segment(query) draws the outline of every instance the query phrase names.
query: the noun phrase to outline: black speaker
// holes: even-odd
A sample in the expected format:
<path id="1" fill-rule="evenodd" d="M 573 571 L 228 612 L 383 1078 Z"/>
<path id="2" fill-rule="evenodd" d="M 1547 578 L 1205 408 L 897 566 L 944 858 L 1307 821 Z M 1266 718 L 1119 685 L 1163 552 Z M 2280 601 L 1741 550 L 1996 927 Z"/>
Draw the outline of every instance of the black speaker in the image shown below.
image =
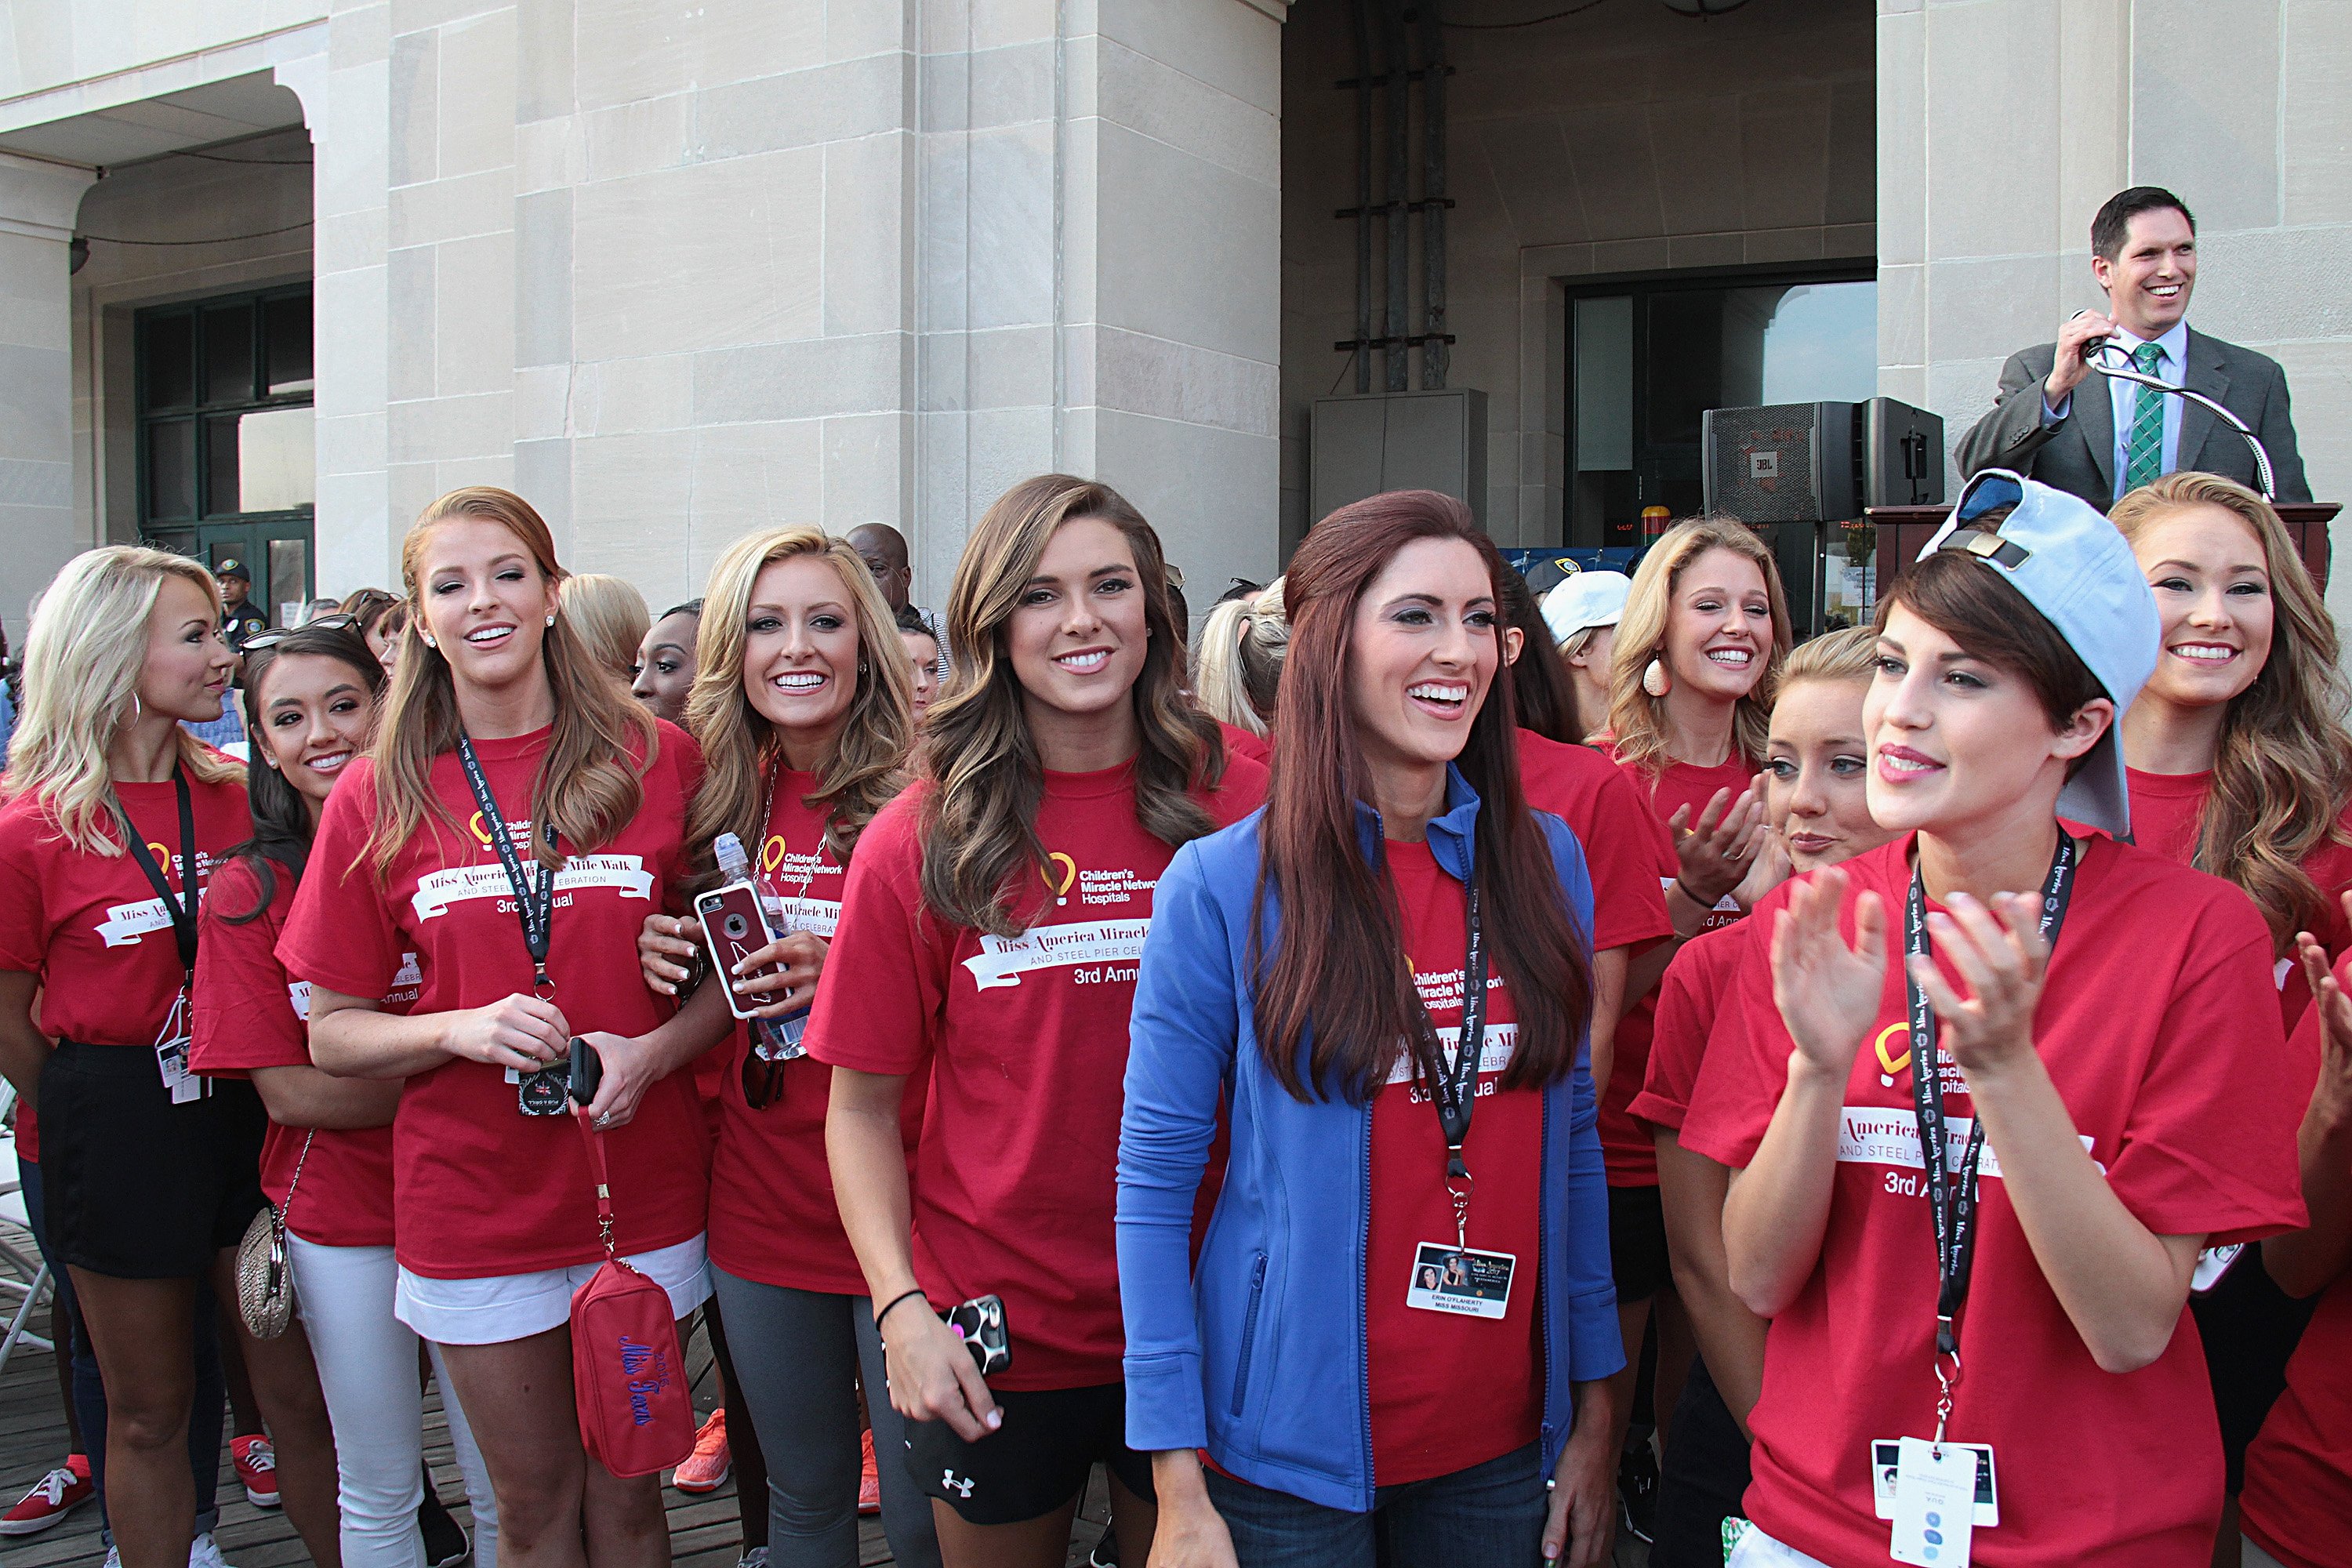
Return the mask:
<path id="1" fill-rule="evenodd" d="M 1754 523 L 1843 520 L 1860 515 L 1855 403 L 1822 402 L 1706 410 L 1703 416 L 1702 461 L 1706 509 Z"/>
<path id="2" fill-rule="evenodd" d="M 1939 416 L 1889 398 L 1874 397 L 1858 405 L 1862 455 L 1863 499 L 1865 507 L 1943 504 L 1946 469 L 1943 421 Z"/>

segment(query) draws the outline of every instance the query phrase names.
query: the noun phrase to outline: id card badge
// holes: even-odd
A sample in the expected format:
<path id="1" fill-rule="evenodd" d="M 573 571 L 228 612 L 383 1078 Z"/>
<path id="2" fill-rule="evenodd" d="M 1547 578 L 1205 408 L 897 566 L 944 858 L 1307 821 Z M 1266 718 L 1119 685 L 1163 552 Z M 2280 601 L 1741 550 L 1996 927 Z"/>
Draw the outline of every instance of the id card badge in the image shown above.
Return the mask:
<path id="1" fill-rule="evenodd" d="M 1895 1506 L 1890 1553 L 1895 1561 L 1925 1568 L 1968 1568 L 1974 1526 L 1974 1498 L 1979 1467 L 1974 1450 L 1957 1443 L 1906 1437 L 1898 1439 Z"/>
<path id="2" fill-rule="evenodd" d="M 1972 1522 L 1977 1529 L 1990 1529 L 2000 1524 L 1993 1449 L 1989 1444 L 1957 1444 L 1948 1440 L 1944 1446 L 1948 1450 L 1956 1447 L 1974 1452 L 1977 1465 Z M 1872 1479 L 1875 1515 L 1879 1520 L 1891 1521 L 1894 1518 L 1900 1458 L 1900 1439 L 1882 1439 L 1872 1442 Z"/>
<path id="3" fill-rule="evenodd" d="M 1516 1264 L 1516 1255 L 1475 1250 L 1442 1243 L 1419 1243 L 1405 1300 L 1410 1309 L 1498 1320 L 1506 1316 Z"/>
<path id="4" fill-rule="evenodd" d="M 170 1096 L 172 1105 L 188 1104 L 208 1093 L 209 1081 L 193 1072 L 188 1062 L 192 1040 L 188 1029 L 188 996 L 184 985 L 175 999 L 163 1028 L 153 1045 L 161 1079 Z"/>

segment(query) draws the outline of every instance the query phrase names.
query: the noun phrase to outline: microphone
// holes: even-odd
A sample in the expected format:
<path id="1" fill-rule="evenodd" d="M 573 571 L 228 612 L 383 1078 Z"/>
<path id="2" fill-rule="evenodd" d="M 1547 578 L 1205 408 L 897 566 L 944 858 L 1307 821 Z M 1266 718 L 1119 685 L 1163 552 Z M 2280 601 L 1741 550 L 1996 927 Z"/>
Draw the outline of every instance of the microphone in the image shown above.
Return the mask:
<path id="1" fill-rule="evenodd" d="M 2214 413 L 2220 420 L 2242 437 L 2253 456 L 2263 500 L 2276 501 L 2274 475 L 2269 456 L 2259 439 L 2242 419 L 2215 399 L 2183 385 L 2165 382 L 2137 370 L 2122 346 L 2106 335 L 2084 341 L 2081 355 L 2085 367 L 2110 378 L 2122 380 L 2200 405 Z"/>

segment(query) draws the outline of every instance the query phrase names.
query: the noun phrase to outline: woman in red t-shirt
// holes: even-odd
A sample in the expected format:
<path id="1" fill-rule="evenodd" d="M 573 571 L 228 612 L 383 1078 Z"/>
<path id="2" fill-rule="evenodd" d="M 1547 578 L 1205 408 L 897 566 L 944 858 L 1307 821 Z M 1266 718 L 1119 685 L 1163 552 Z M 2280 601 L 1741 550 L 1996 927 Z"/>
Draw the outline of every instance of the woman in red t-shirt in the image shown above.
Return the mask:
<path id="1" fill-rule="evenodd" d="M 685 810 L 701 771 L 693 742 L 644 712 L 559 613 L 560 567 L 544 521 L 520 496 L 483 486 L 451 492 L 431 504 L 403 542 L 403 576 L 414 610 L 373 756 L 352 763 L 329 801 L 278 952 L 289 974 L 310 984 L 312 1057 L 338 1076 L 406 1079 L 393 1128 L 397 1317 L 437 1345 L 488 1464 L 508 1553 L 572 1553 L 584 1527 L 592 1553 L 654 1558 L 667 1535 L 656 1479 L 620 1479 L 585 1460 L 572 1398 L 569 1317 L 572 1295 L 614 1247 L 667 1290 L 681 1318 L 708 1294 L 702 1242 L 708 1180 L 700 1114 L 683 1066 L 694 1054 L 667 1005 L 641 983 L 635 943 L 646 910 L 664 908 L 680 874 Z M 572 1125 L 562 1070 L 576 1036 L 599 1052 L 603 1079 L 585 1110 L 609 1149 L 614 1239 L 603 1242 L 584 1130 Z M 419 988 L 404 1014 L 387 1006 L 410 984 Z"/>
<path id="2" fill-rule="evenodd" d="M 810 1054 L 835 1068 L 826 1136 L 835 1189 L 887 1350 L 889 1399 L 909 1424 L 908 1463 L 930 1497 L 945 1562 L 1061 1563 L 1090 1464 L 1107 1464 L 1123 1559 L 1143 1563 L 1153 1529 L 1150 1462 L 1124 1443 L 1121 1324 L 1113 1229 L 1116 1151 L 1136 967 L 1158 878 L 1179 846 L 1252 810 L 1264 795 L 1264 770 L 1224 755 L 1215 724 L 1183 698 L 1181 661 L 1158 537 L 1123 497 L 1092 481 L 1049 474 L 1020 482 L 992 505 L 968 540 L 946 606 L 958 671 L 923 725 L 921 782 L 882 810 L 860 839 L 808 1035 Z M 902 1118 L 908 1079 L 929 1067 L 929 1088 L 910 1192 Z M 1010 1343 L 1010 1366 L 983 1379 L 965 1342 L 938 1314 L 950 1310 L 990 1342 Z"/>
<path id="3" fill-rule="evenodd" d="M 250 1079 L 271 1116 L 261 1156 L 262 1188 L 282 1215 L 299 1319 L 284 1340 L 316 1360 L 303 1431 L 272 1417 L 289 1503 L 318 1466 L 328 1540 L 338 1540 L 344 1568 L 410 1568 L 422 1562 L 422 1405 L 415 1334 L 394 1317 L 392 1131 L 401 1083 L 332 1078 L 311 1064 L 307 1037 L 309 988 L 288 974 L 275 953 L 328 795 L 369 746 L 386 675 L 349 616 L 253 635 L 245 645 L 243 704 L 253 752 L 247 770 L 256 834 L 219 867 L 205 901 L 193 1018 L 192 1065 L 212 1077 Z M 496 1506 L 460 1405 L 451 1398 L 446 1412 L 476 1521 L 475 1550 L 495 1556 Z M 414 983 L 387 997 L 387 1005 L 414 1001 Z"/>
<path id="4" fill-rule="evenodd" d="M 2147 574 L 2163 625 L 2156 671 L 2120 723 L 2137 845 L 2234 882 L 2252 899 L 2273 935 L 2282 1016 L 2292 1031 L 2311 997 L 2293 959 L 2296 930 L 2314 931 L 2331 961 L 2352 949 L 2352 931 L 2336 902 L 2352 879 L 2352 731 L 2335 626 L 2283 521 L 2257 493 L 2220 476 L 2181 470 L 2126 494 L 2109 513 Z M 2259 1254 L 2242 1257 L 2192 1301 L 2209 1358 L 2232 1496 L 2242 1482 L 2245 1452 L 2278 1394 L 2311 1306 L 2290 1300 L 2264 1275 Z"/>
<path id="5" fill-rule="evenodd" d="M 1732 1565 L 1927 1560 L 2032 1568 L 2095 1563 L 2203 1568 L 2222 1504 L 2221 1452 L 2186 1298 L 2206 1238 L 2254 1237 L 2300 1222 L 2291 1147 L 2294 1093 L 2273 1012 L 2268 936 L 2244 896 L 2223 882 L 2131 847 L 2116 713 L 2137 694 L 2156 658 L 2157 609 L 2120 535 L 2081 500 L 1995 469 L 1971 481 L 1948 524 L 1879 607 L 1880 662 L 1863 711 L 1871 816 L 1902 838 L 1769 895 L 1770 942 L 1751 942 L 1681 1141 L 1735 1170 L 1723 1217 L 1729 1280 L 1751 1310 L 1770 1319 L 1746 1510 L 1755 1524 Z"/>
<path id="6" fill-rule="evenodd" d="M 1738 920 L 1746 908 L 1734 895 L 1765 844 L 1762 805 L 1754 787 L 1780 665 L 1793 640 L 1780 579 L 1771 551 L 1754 531 L 1733 519 L 1709 517 L 1678 522 L 1648 550 L 1637 570 L 1612 644 L 1612 703 L 1605 734 L 1593 739 L 1643 790 L 1662 828 L 1654 851 L 1676 940 Z M 1671 1275 L 1652 1137 L 1627 1109 L 1643 1086 L 1656 1003 L 1655 985 L 1675 949 L 1671 941 L 1652 945 L 1630 963 L 1621 1016 L 1595 1058 L 1596 1081 L 1603 1086 L 1599 1125 L 1611 1190 L 1612 1258 L 1628 1363 L 1620 1377 L 1619 1405 L 1629 1412 L 1653 1299 L 1671 1296 Z M 1654 1414 L 1664 1435 L 1692 1351 L 1687 1318 L 1675 1309 L 1660 1315 Z M 1629 1452 L 1623 1484 L 1635 1533 L 1648 1536 L 1656 1471 L 1648 1446 Z"/>
<path id="7" fill-rule="evenodd" d="M 189 1559 L 196 1508 L 185 1442 L 194 1389 L 194 1291 L 210 1286 L 236 1321 L 234 1248 L 263 1201 L 257 1173 L 266 1115 L 247 1083 L 209 1083 L 186 1068 L 187 1013 L 202 896 L 224 851 L 251 833 L 242 769 L 180 727 L 218 720 L 234 669 L 215 579 L 195 561 L 145 549 L 112 545 L 75 557 L 40 595 L 25 653 L 23 720 L 15 733 L 0 812 L 0 1066 L 40 1122 L 48 1258 L 72 1278 L 105 1386 L 109 1415 L 105 1473 L 110 1516 L 123 1561 L 133 1568 L 181 1568 Z M 266 1414 L 297 1405 L 293 1348 L 247 1341 L 248 1367 Z M 324 1461 L 289 1446 L 284 1468 L 313 1526 Z"/>
<path id="8" fill-rule="evenodd" d="M 2301 966 L 2315 999 L 2294 1038 L 2294 1053 L 2303 1070 L 2317 1069 L 2309 1105 L 2298 1132 L 2299 1163 L 2310 1225 L 2263 1243 L 2263 1262 L 2284 1289 L 2316 1299 L 2317 1310 L 2284 1372 L 2286 1385 L 2248 1454 L 2241 1510 L 2245 1568 L 2344 1568 L 2352 1563 L 2352 1004 L 2343 988 L 2352 958 L 2342 960 L 2331 976 L 2326 952 L 2307 931 L 2299 937 Z"/>
<path id="9" fill-rule="evenodd" d="M 687 829 L 694 892 L 719 886 L 712 843 L 730 833 L 757 858 L 756 876 L 782 936 L 693 990 L 679 1021 L 723 1048 L 709 1234 L 715 1289 L 751 1422 L 768 1473 L 766 1545 L 774 1568 L 821 1568 L 856 1559 L 861 1458 L 857 1386 L 868 1388 L 885 1527 L 895 1561 L 914 1565 L 939 1560 L 929 1504 L 904 1467 L 901 1423 L 885 1399 L 882 1346 L 834 1194 L 824 1140 L 833 1069 L 734 1021 L 719 988 L 723 984 L 793 1034 L 816 992 L 839 919 L 845 871 L 864 831 L 900 788 L 912 728 L 909 673 L 887 605 L 856 551 L 809 526 L 755 532 L 733 543 L 714 566 L 704 604 L 697 681 L 686 712 L 708 765 Z M 703 950 L 698 921 L 654 914 L 640 942 L 648 982 L 675 993 Z M 920 1092 L 907 1098 L 909 1131 L 919 1123 Z"/>
<path id="10" fill-rule="evenodd" d="M 1680 949 L 1661 983 L 1645 1086 L 1630 1109 L 1654 1133 L 1676 1293 L 1691 1320 L 1699 1352 L 1673 1414 L 1674 1441 L 1664 1449 L 1653 1560 L 1661 1568 L 1720 1564 L 1722 1520 L 1738 1514 L 1748 1479 L 1746 1423 L 1760 1385 L 1766 1326 L 1731 1292 L 1725 1263 L 1722 1218 L 1729 1173 L 1723 1165 L 1682 1147 L 1679 1134 L 1711 1034 L 1729 998 L 1732 981 L 1755 933 L 1754 922 L 1743 921 L 1701 934 Z M 1891 836 L 1871 818 L 1865 795 L 1861 705 L 1877 663 L 1875 629 L 1855 626 L 1799 644 L 1784 668 L 1768 732 L 1763 790 L 1770 835 L 1759 867 L 1802 874 L 1835 865 L 1886 842 Z"/>

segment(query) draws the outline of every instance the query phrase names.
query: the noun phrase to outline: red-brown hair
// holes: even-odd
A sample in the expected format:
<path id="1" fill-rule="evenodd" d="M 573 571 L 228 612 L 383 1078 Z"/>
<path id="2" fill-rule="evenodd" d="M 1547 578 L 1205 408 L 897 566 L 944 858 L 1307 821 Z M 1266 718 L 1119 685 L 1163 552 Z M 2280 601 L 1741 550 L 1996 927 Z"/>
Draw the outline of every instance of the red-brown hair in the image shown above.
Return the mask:
<path id="1" fill-rule="evenodd" d="M 1418 539 L 1461 540 L 1475 549 L 1494 584 L 1508 570 L 1461 501 L 1429 490 L 1379 494 L 1335 511 L 1311 531 L 1289 566 L 1285 593 L 1292 636 L 1278 702 L 1270 797 L 1263 826 L 1257 908 L 1272 894 L 1282 915 L 1279 942 L 1269 953 L 1253 916 L 1254 1009 L 1258 1037 L 1271 1073 L 1297 1099 L 1335 1092 L 1360 1104 L 1386 1080 L 1401 1052 L 1410 1049 L 1424 1074 L 1435 1070 L 1383 860 L 1367 860 L 1360 837 L 1357 804 L 1370 796 L 1370 780 L 1349 700 L 1353 627 L 1362 595 L 1402 548 Z M 1508 984 L 1519 1025 L 1518 1043 L 1502 1081 L 1507 1088 L 1550 1084 L 1572 1071 L 1591 1015 L 1590 942 L 1564 900 L 1548 842 L 1526 806 L 1518 773 L 1512 679 L 1502 667 L 1498 613 L 1496 670 L 1456 765 L 1481 798 L 1474 849 L 1493 963 Z"/>

